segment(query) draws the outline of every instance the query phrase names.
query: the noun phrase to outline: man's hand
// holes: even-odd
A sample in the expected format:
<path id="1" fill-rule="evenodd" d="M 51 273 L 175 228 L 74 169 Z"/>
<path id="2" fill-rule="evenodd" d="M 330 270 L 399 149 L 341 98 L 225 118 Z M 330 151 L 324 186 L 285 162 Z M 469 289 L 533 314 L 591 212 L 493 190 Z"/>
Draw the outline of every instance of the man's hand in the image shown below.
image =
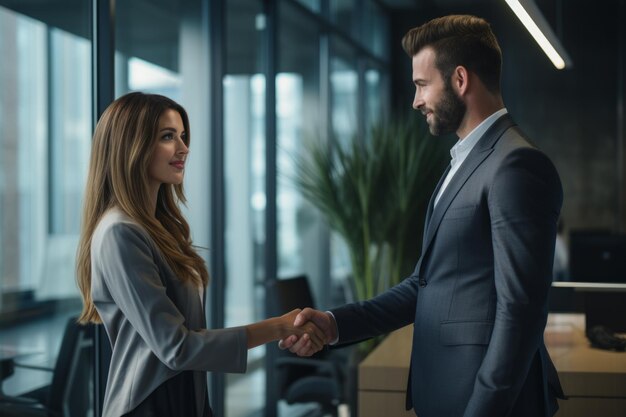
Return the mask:
<path id="1" fill-rule="evenodd" d="M 328 344 L 337 338 L 337 328 L 334 319 L 331 314 L 308 308 L 304 308 L 296 317 L 294 323 L 295 327 L 306 327 L 314 324 L 317 328 L 323 332 L 324 338 L 324 343 Z M 297 335 L 292 335 L 279 341 L 279 348 L 284 349 L 288 349 L 299 356 L 310 356 L 319 351 L 318 347 L 308 341 L 309 337 L 300 337 Z"/>
<path id="2" fill-rule="evenodd" d="M 247 345 L 248 349 L 273 341 L 295 336 L 297 341 L 301 341 L 300 347 L 304 351 L 306 350 L 315 352 L 321 350 L 327 342 L 327 338 L 325 332 L 317 327 L 311 320 L 298 326 L 293 325 L 301 311 L 300 309 L 296 309 L 279 317 L 274 317 L 245 326 L 247 335 Z"/>
<path id="3" fill-rule="evenodd" d="M 312 351 L 318 351 L 322 349 L 326 343 L 326 336 L 324 331 L 320 329 L 311 321 L 302 324 L 297 326 L 294 324 L 298 315 L 302 310 L 296 309 L 277 318 L 280 324 L 279 329 L 278 338 L 284 338 L 292 336 L 298 337 L 302 342 L 302 349 L 308 349 Z"/>

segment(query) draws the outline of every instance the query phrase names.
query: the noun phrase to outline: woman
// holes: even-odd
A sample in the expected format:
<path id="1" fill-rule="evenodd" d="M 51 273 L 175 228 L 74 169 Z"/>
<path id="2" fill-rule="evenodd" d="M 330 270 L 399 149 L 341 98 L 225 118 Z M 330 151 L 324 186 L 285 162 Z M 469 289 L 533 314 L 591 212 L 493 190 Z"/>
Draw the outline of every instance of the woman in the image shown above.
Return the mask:
<path id="1" fill-rule="evenodd" d="M 79 319 L 81 323 L 103 323 L 112 346 L 112 356 L 103 409 L 104 417 L 133 416 L 210 416 L 205 371 L 230 372 L 246 372 L 247 349 L 294 334 L 307 338 L 314 347 L 323 345 L 323 335 L 313 325 L 302 330 L 292 327 L 297 311 L 246 326 L 215 330 L 206 330 L 204 307 L 208 273 L 205 264 L 192 245 L 188 225 L 176 203 L 185 201 L 182 184 L 190 137 L 188 116 L 180 105 L 163 96 L 131 92 L 113 102 L 103 114 L 95 129 L 86 189 L 77 265 L 78 282 L 83 300 L 83 310 Z"/>

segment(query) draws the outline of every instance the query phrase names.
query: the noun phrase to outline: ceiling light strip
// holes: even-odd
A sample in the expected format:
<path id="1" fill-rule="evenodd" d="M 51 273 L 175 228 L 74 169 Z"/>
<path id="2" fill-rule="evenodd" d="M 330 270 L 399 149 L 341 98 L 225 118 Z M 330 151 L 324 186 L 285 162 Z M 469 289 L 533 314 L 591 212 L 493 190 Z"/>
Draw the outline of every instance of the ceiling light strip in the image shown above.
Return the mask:
<path id="1" fill-rule="evenodd" d="M 558 40 L 540 11 L 532 0 L 505 0 L 506 2 L 549 58 L 557 69 L 563 69 L 572 66 L 571 59 Z"/>

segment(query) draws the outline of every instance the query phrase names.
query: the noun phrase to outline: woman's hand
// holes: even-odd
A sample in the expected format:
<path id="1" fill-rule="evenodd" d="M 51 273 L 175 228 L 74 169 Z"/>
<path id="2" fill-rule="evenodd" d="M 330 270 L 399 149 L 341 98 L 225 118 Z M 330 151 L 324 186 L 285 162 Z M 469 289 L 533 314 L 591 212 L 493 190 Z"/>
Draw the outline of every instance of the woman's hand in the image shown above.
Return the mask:
<path id="1" fill-rule="evenodd" d="M 249 349 L 263 344 L 293 336 L 297 337 L 300 345 L 305 349 L 309 351 L 314 352 L 321 350 L 325 344 L 329 342 L 322 331 L 312 322 L 308 322 L 297 327 L 293 324 L 302 309 L 296 309 L 281 316 L 268 319 L 246 326 L 248 342 L 247 344 Z"/>
<path id="2" fill-rule="evenodd" d="M 281 323 L 280 332 L 278 339 L 283 339 L 293 335 L 298 336 L 302 346 L 308 350 L 316 352 L 322 349 L 329 341 L 323 331 L 321 330 L 311 321 L 297 327 L 294 324 L 296 318 L 302 310 L 300 309 L 296 309 L 279 317 Z"/>
<path id="3" fill-rule="evenodd" d="M 298 328 L 305 326 L 312 323 L 323 332 L 326 345 L 338 339 L 338 331 L 334 316 L 328 312 L 324 312 L 305 307 L 297 316 L 293 324 Z M 279 345 L 279 349 L 288 349 L 299 356 L 310 356 L 319 351 L 311 343 L 307 343 L 300 337 L 294 334 L 280 340 Z"/>

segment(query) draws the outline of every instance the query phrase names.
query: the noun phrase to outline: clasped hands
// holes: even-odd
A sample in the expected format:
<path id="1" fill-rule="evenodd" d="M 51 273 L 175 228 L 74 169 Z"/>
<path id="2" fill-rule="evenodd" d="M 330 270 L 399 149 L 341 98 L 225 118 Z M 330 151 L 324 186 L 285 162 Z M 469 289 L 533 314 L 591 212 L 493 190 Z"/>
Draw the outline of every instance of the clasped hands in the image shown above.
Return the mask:
<path id="1" fill-rule="evenodd" d="M 280 349 L 288 349 L 299 356 L 311 356 L 325 347 L 323 346 L 337 339 L 337 327 L 333 316 L 328 313 L 308 308 L 302 310 L 297 309 L 283 316 L 283 318 L 288 319 L 293 318 L 292 327 L 293 332 L 280 340 L 278 345 Z"/>

